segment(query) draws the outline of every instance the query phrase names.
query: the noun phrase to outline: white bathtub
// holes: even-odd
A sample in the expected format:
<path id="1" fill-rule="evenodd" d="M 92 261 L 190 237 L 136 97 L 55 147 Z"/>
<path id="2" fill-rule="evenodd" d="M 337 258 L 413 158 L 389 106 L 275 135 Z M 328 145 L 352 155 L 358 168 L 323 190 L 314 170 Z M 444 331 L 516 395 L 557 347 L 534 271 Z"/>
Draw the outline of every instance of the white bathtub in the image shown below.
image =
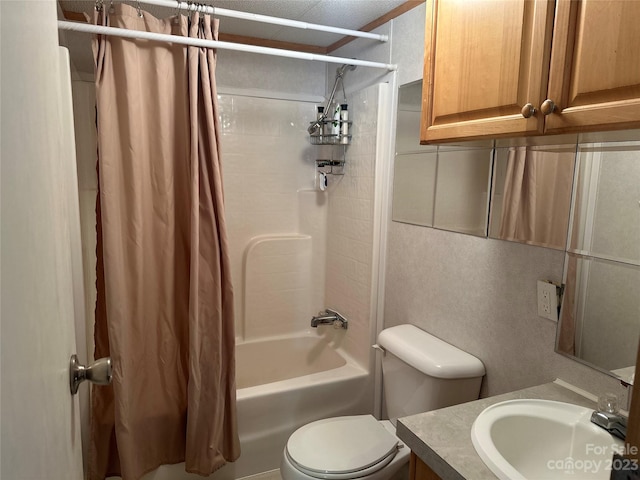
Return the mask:
<path id="1" fill-rule="evenodd" d="M 281 337 L 240 343 L 236 346 L 238 422 L 242 453 L 238 461 L 225 466 L 209 477 L 214 480 L 230 480 L 278 468 L 282 452 L 288 436 L 302 425 L 315 420 L 332 416 L 368 413 L 372 410 L 371 376 L 340 349 L 334 348 L 314 332 L 297 336 Z M 183 463 L 162 467 L 144 476 L 142 480 L 196 480 L 204 477 L 185 473 Z"/>

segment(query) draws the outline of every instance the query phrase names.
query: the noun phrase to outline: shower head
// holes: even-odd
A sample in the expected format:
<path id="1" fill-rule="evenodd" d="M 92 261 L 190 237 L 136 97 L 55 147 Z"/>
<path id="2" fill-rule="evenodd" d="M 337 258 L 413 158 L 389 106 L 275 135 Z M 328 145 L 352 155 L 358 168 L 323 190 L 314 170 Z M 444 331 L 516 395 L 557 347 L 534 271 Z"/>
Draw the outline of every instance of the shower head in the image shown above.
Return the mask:
<path id="1" fill-rule="evenodd" d="M 356 69 L 358 67 L 354 66 L 356 65 L 344 64 L 336 70 L 336 73 L 338 77 L 342 77 L 346 72 L 348 70 L 352 71 Z"/>

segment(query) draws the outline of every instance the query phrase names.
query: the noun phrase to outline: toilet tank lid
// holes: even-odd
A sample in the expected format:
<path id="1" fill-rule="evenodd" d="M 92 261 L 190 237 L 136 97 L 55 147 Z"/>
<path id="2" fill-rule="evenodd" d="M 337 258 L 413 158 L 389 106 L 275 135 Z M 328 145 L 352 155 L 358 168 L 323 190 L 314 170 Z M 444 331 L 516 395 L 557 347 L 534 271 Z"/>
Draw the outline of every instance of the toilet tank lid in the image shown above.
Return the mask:
<path id="1" fill-rule="evenodd" d="M 406 324 L 385 329 L 378 335 L 378 344 L 401 360 L 425 374 L 433 377 L 447 379 L 473 378 L 482 376 L 486 373 L 483 363 L 476 357 L 455 347 L 412 325 Z"/>

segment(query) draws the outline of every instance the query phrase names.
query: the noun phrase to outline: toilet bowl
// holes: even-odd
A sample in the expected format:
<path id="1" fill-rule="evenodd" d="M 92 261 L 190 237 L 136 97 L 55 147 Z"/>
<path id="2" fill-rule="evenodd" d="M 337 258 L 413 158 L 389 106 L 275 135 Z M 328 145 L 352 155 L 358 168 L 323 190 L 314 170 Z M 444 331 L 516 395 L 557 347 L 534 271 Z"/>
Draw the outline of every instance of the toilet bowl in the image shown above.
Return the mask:
<path id="1" fill-rule="evenodd" d="M 392 419 L 449 406 L 477 399 L 479 395 L 481 382 L 485 372 L 484 366 L 479 359 L 447 343 L 412 325 L 400 325 L 383 330 L 378 337 L 378 346 L 384 351 L 383 364 L 383 381 L 387 412 Z M 305 425 L 294 432 L 288 440 L 282 456 L 280 473 L 284 480 L 311 480 L 315 479 L 334 480 L 389 480 L 408 463 L 410 452 L 395 435 L 395 427 L 389 420 L 378 421 L 371 415 L 357 415 L 319 420 Z"/>
<path id="2" fill-rule="evenodd" d="M 280 469 L 283 478 L 289 480 L 342 480 L 351 479 L 374 480 L 388 480 L 408 462 L 410 452 L 395 435 L 395 428 L 389 420 L 378 421 L 371 415 L 358 415 L 325 419 L 310 423 L 297 430 L 289 439 L 283 453 Z"/>

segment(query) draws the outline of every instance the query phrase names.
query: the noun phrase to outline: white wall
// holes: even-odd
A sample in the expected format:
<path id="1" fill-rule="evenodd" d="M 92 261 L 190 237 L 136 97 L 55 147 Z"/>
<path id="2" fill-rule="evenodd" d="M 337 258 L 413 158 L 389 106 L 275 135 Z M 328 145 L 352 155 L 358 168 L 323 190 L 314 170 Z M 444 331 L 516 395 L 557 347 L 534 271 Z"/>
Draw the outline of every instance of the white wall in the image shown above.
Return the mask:
<path id="1" fill-rule="evenodd" d="M 216 79 L 219 88 L 229 87 L 243 89 L 256 89 L 274 92 L 285 92 L 291 99 L 295 94 L 314 95 L 322 96 L 325 92 L 326 65 L 321 62 L 316 62 L 225 50 L 218 50 L 217 57 Z"/>
<path id="2" fill-rule="evenodd" d="M 414 81 L 421 80 L 423 76 L 423 54 L 425 27 L 426 7 L 426 2 L 398 17 L 391 22 L 392 27 L 391 32 L 391 62 L 399 65 L 398 74 L 398 86 L 403 85 Z"/>

